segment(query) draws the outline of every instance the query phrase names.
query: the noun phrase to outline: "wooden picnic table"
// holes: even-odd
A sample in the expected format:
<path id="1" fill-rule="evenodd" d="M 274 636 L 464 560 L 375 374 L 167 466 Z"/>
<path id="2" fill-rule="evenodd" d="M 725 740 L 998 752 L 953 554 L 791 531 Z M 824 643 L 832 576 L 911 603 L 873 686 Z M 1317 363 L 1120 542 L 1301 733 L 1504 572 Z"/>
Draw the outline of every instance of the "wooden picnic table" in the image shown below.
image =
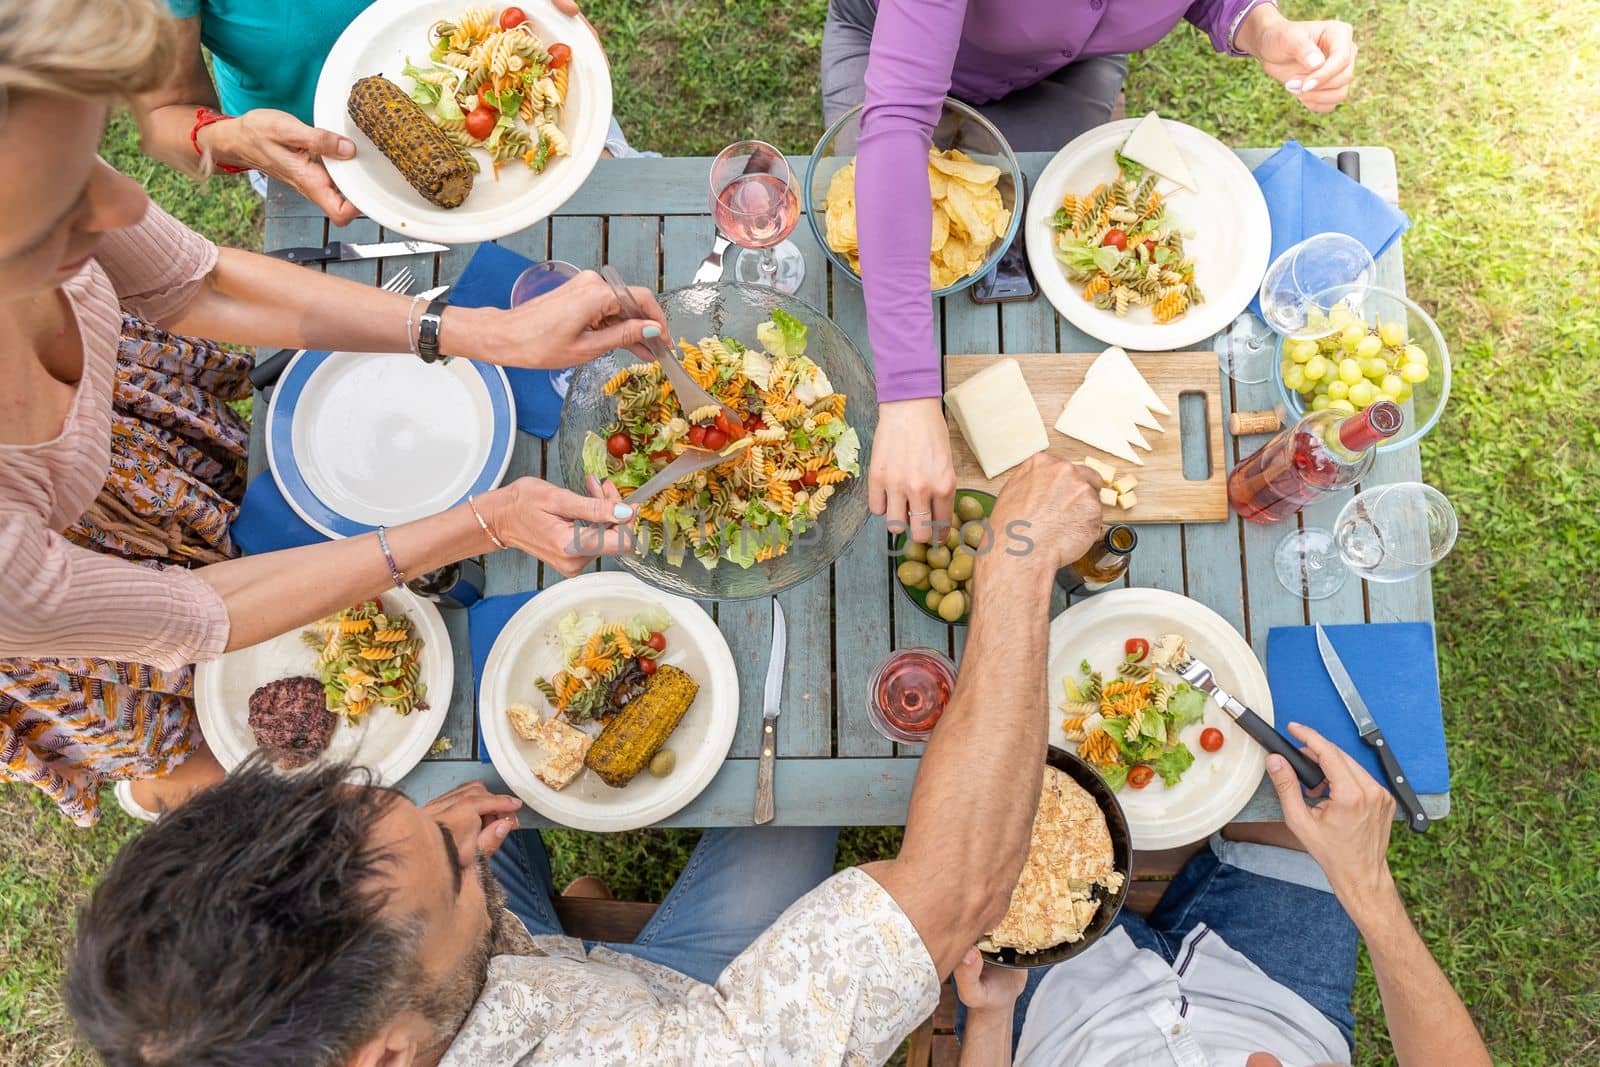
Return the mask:
<path id="1" fill-rule="evenodd" d="M 882 519 L 872 518 L 833 566 L 779 596 L 788 621 L 788 649 L 776 773 L 776 823 L 795 825 L 903 825 L 921 746 L 894 744 L 876 733 L 868 720 L 868 682 L 873 669 L 893 648 L 925 646 L 947 651 L 959 662 L 967 631 L 928 619 L 894 588 Z M 1273 575 L 1273 549 L 1292 523 L 1260 527 L 1231 516 L 1220 524 L 1140 525 L 1126 583 L 1184 593 L 1217 611 L 1244 635 L 1264 663 L 1268 631 L 1277 625 L 1433 620 L 1430 579 L 1426 576 L 1393 585 L 1351 581 L 1330 599 L 1308 602 L 1283 590 Z M 631 282 L 666 289 L 687 285 L 714 238 L 706 195 L 710 158 L 601 160 L 584 186 L 551 219 L 497 242 L 535 261 L 555 257 L 587 268 L 610 262 Z M 740 679 L 740 722 L 728 759 L 707 790 L 661 825 L 701 827 L 750 824 L 772 613 L 765 600 L 705 603 L 732 648 Z M 1024 303 L 979 306 L 962 293 L 942 301 L 936 323 L 944 353 L 1098 352 L 1104 346 L 1067 323 L 1043 297 Z M 419 802 L 473 779 L 505 792 L 504 782 L 491 765 L 479 759 L 473 677 L 464 612 L 446 611 L 455 654 L 455 684 L 443 733 L 450 750 L 424 760 L 403 783 Z M 401 238 L 365 218 L 339 228 L 289 188 L 274 183 L 267 203 L 266 248 Z M 808 262 L 800 297 L 829 313 L 871 360 L 862 291 L 852 279 L 835 275 L 803 219 L 793 234 Z M 447 253 L 325 265 L 327 271 L 375 284 L 405 266 L 416 274 L 415 290 L 456 280 L 476 246 L 461 244 Z M 562 576 L 512 549 L 486 558 L 486 592 L 491 596 L 548 587 Z M 559 474 L 556 444 L 520 432 L 507 476 Z M 1384 148 L 1360 148 L 1362 181 L 1390 201 L 1398 200 L 1394 154 Z M 1222 412 L 1271 409 L 1277 400 L 1272 382 L 1250 385 L 1223 380 Z M 1362 486 L 1420 479 L 1419 453 L 1415 447 L 1381 457 Z M 1282 817 L 1275 794 L 1266 778 L 1237 820 L 1266 821 Z M 1325 496 L 1303 512 L 1304 524 L 1329 527 L 1354 489 Z M 1399 242 L 1378 261 L 1378 283 L 1405 291 Z M 1224 461 L 1230 466 L 1266 438 L 1233 438 L 1224 433 Z M 264 419 L 255 419 L 251 476 L 265 474 Z M 1036 181 L 1051 155 L 1025 152 L 1018 160 Z M 1448 813 L 1449 794 L 1429 794 L 1421 800 L 1434 819 Z M 1237 154 L 1252 168 L 1266 158 L 1268 150 L 1244 149 Z M 524 808 L 523 824 L 539 827 L 550 823 Z M 1052 615 L 1068 606 L 1058 589 Z"/>

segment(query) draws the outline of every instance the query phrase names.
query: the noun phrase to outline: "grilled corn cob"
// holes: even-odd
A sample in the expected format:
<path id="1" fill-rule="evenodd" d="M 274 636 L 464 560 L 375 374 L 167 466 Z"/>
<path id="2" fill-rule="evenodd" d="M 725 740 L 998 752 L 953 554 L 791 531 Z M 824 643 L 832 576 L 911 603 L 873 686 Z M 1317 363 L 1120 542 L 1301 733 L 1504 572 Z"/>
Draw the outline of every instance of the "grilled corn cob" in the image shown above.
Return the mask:
<path id="1" fill-rule="evenodd" d="M 642 771 L 680 722 L 698 692 L 698 683 L 683 670 L 663 664 L 651 675 L 643 693 L 629 702 L 608 722 L 587 753 L 584 763 L 609 785 L 621 788 Z"/>
<path id="2" fill-rule="evenodd" d="M 450 139 L 396 84 L 378 76 L 368 76 L 357 81 L 351 90 L 347 107 L 353 121 L 397 168 L 408 183 L 430 202 L 449 209 L 460 205 L 472 189 L 474 167 Z"/>

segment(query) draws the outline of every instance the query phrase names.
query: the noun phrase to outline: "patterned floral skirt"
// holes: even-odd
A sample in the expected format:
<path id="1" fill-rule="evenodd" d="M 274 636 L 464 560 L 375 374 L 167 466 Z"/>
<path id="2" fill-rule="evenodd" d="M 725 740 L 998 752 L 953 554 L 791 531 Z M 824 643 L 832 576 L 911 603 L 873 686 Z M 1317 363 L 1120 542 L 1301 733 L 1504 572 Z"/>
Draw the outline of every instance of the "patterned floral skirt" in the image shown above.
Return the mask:
<path id="1" fill-rule="evenodd" d="M 175 336 L 132 317 L 125 317 L 116 375 L 110 469 L 96 503 L 63 534 L 80 545 L 150 566 L 204 564 L 237 555 L 228 532 L 243 492 L 249 425 L 226 404 L 249 395 L 251 357 L 223 350 L 209 342 Z M 168 672 L 140 664 L 83 658 L 0 659 L 0 779 L 28 783 L 44 791 L 77 825 L 88 827 L 97 822 L 99 789 L 106 780 L 163 777 L 187 758 L 198 740 L 192 695 L 192 667 Z"/>

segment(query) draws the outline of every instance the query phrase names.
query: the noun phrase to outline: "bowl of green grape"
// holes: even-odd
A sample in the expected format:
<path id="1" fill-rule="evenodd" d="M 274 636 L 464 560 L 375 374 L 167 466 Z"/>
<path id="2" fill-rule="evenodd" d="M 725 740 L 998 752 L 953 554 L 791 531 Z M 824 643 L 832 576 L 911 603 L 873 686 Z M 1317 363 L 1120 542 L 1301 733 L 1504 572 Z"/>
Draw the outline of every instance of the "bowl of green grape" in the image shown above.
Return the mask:
<path id="1" fill-rule="evenodd" d="M 974 590 L 973 575 L 977 557 L 995 548 L 995 534 L 988 521 L 995 504 L 995 496 L 982 490 L 957 490 L 953 509 L 954 521 L 948 528 L 934 531 L 939 535 L 934 543 L 912 541 L 906 531 L 891 535 L 890 550 L 896 561 L 896 584 L 920 611 L 936 620 L 954 625 L 965 625 L 969 620 Z"/>
<path id="2" fill-rule="evenodd" d="M 1303 329 L 1279 339 L 1275 381 L 1293 420 L 1308 410 L 1332 409 L 1351 415 L 1382 399 L 1393 400 L 1404 414 L 1400 430 L 1377 447 L 1381 454 L 1413 446 L 1438 423 L 1451 389 L 1451 364 L 1447 348 L 1433 317 L 1404 295 L 1373 285 L 1351 284 L 1327 290 L 1312 299 L 1312 310 Z"/>

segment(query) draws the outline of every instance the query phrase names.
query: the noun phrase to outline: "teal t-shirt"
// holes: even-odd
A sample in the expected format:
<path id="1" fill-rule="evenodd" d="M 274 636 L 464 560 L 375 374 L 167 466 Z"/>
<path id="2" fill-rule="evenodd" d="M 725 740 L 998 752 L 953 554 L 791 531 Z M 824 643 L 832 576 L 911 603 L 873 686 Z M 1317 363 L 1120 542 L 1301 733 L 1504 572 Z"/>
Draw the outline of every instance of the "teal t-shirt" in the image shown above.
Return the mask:
<path id="1" fill-rule="evenodd" d="M 372 0 L 166 0 L 176 18 L 201 17 L 201 42 L 214 54 L 214 75 L 223 111 L 234 116 L 259 108 L 283 110 L 310 125 L 313 121 L 313 103 L 318 76 L 328 52 L 341 33 Z"/>

